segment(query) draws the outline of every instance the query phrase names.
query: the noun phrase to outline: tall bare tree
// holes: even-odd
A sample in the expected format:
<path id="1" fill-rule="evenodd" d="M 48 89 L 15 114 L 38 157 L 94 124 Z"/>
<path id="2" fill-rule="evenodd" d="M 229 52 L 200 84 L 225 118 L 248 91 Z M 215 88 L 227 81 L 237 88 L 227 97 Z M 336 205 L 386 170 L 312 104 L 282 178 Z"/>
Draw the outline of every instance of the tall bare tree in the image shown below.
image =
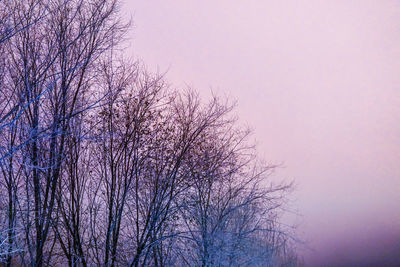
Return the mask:
<path id="1" fill-rule="evenodd" d="M 89 99 L 90 81 L 95 73 L 96 63 L 104 52 L 111 49 L 121 38 L 126 26 L 122 24 L 116 14 L 118 7 L 116 1 L 101 0 L 85 1 L 80 0 L 56 1 L 29 0 L 29 1 L 14 2 L 10 7 L 12 25 L 30 25 L 27 29 L 16 32 L 6 43 L 6 52 L 9 75 L 9 80 L 2 91 L 11 92 L 17 101 L 3 118 L 15 113 L 20 121 L 19 141 L 12 152 L 20 149 L 23 156 L 20 163 L 23 167 L 25 180 L 25 197 L 20 202 L 24 212 L 22 216 L 26 233 L 25 240 L 31 265 L 42 265 L 45 256 L 47 261 L 51 260 L 52 243 L 47 251 L 46 244 L 53 222 L 53 213 L 56 209 L 57 185 L 61 176 L 65 154 L 65 144 L 70 135 L 70 127 L 74 117 L 94 106 L 99 99 Z"/>

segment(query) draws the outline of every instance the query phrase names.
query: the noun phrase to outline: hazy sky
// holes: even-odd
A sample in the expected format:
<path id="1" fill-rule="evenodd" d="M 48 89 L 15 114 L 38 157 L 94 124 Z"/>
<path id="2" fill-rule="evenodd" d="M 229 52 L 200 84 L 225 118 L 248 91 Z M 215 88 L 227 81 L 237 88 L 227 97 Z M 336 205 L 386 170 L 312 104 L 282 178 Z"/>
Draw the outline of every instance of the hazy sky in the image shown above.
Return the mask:
<path id="1" fill-rule="evenodd" d="M 396 251 L 400 254 L 400 43 L 400 1 L 370 0 L 293 1 L 275 0 L 205 0 L 201 1 L 181 0 L 127 0 L 122 12 L 133 17 L 134 28 L 131 33 L 131 52 L 153 70 L 168 71 L 167 77 L 174 85 L 182 87 L 190 85 L 206 95 L 213 89 L 217 94 L 230 96 L 238 101 L 238 115 L 253 128 L 261 155 L 271 162 L 283 162 L 285 167 L 277 172 L 278 178 L 294 179 L 298 186 L 292 197 L 294 201 L 291 208 L 301 213 L 299 234 L 313 250 L 302 250 L 306 263 L 319 265 L 326 262 L 366 263 L 369 258 L 388 261 Z"/>

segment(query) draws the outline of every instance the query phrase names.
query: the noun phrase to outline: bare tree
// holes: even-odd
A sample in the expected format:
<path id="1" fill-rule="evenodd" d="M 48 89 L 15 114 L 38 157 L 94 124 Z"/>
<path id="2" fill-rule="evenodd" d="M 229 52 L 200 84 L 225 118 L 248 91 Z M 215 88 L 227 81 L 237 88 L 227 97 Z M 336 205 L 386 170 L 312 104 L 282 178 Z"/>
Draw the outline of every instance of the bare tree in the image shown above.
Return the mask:
<path id="1" fill-rule="evenodd" d="M 30 0 L 18 1 L 0 0 L 0 190 L 5 193 L 0 196 L 0 264 L 11 265 L 128 266 L 271 266 L 286 264 L 289 237 L 279 223 L 280 207 L 291 185 L 274 185 L 269 180 L 269 173 L 276 167 L 258 163 L 254 148 L 247 139 L 249 131 L 240 127 L 232 115 L 233 106 L 215 97 L 204 105 L 194 90 L 180 91 L 171 89 L 162 76 L 149 73 L 138 62 L 118 61 L 118 44 L 122 41 L 128 25 L 120 22 L 118 0 Z"/>
<path id="2" fill-rule="evenodd" d="M 197 266 L 252 266 L 272 264 L 282 240 L 287 237 L 279 229 L 277 222 L 278 209 L 282 201 L 282 197 L 291 185 L 268 186 L 268 175 L 276 166 L 259 166 L 252 147 L 246 141 L 249 131 L 236 126 L 235 120 L 229 116 L 231 108 L 215 99 L 209 105 L 213 107 L 207 112 L 205 117 L 213 117 L 212 114 L 216 114 L 213 124 L 209 124 L 201 133 L 188 157 L 184 167 L 189 174 L 187 182 L 188 186 L 178 199 L 180 230 L 183 234 L 179 237 L 175 247 L 180 263 Z M 195 114 L 201 114 L 199 107 L 190 109 L 191 103 L 195 102 L 192 95 L 177 109 L 190 110 Z M 188 114 L 187 110 L 179 113 Z M 217 113 L 210 112 L 217 109 Z"/>
<path id="3" fill-rule="evenodd" d="M 13 3 L 10 21 L 15 25 L 30 25 L 29 29 L 20 31 L 7 41 L 6 51 L 9 75 L 9 81 L 3 91 L 11 92 L 18 100 L 15 105 L 7 105 L 12 108 L 3 118 L 15 114 L 22 121 L 19 125 L 19 142 L 8 155 L 9 156 L 17 150 L 21 150 L 23 171 L 25 178 L 25 196 L 21 203 L 23 211 L 22 219 L 25 229 L 25 240 L 30 262 L 34 265 L 41 265 L 46 252 L 46 260 L 50 261 L 54 242 L 46 247 L 46 243 L 53 224 L 53 213 L 56 208 L 57 188 L 62 172 L 66 140 L 69 136 L 71 123 L 74 117 L 92 107 L 98 100 L 91 102 L 87 96 L 96 63 L 104 52 L 112 48 L 121 38 L 126 26 L 120 23 L 116 14 L 118 2 L 105 0 L 85 1 L 80 0 L 60 1 L 49 1 L 32 0 Z M 46 12 L 50 9 L 51 13 Z"/>

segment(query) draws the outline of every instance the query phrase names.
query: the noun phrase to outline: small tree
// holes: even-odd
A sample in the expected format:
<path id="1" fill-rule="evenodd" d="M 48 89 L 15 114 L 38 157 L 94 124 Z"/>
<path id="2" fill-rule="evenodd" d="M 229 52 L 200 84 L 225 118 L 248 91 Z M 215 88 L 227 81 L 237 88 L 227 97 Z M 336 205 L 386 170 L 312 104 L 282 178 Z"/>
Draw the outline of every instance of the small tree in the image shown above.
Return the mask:
<path id="1" fill-rule="evenodd" d="M 209 105 L 217 108 L 219 116 L 201 134 L 189 156 L 186 167 L 189 173 L 189 186 L 181 196 L 179 209 L 180 213 L 182 231 L 187 233 L 178 241 L 182 245 L 180 253 L 181 261 L 190 265 L 201 266 L 244 266 L 273 265 L 278 256 L 282 242 L 286 237 L 279 228 L 277 222 L 278 209 L 282 202 L 282 198 L 290 188 L 290 185 L 268 186 L 268 174 L 276 167 L 259 165 L 253 149 L 246 140 L 249 134 L 249 130 L 244 130 L 237 126 L 235 120 L 229 117 L 231 107 L 221 104 L 215 98 Z"/>

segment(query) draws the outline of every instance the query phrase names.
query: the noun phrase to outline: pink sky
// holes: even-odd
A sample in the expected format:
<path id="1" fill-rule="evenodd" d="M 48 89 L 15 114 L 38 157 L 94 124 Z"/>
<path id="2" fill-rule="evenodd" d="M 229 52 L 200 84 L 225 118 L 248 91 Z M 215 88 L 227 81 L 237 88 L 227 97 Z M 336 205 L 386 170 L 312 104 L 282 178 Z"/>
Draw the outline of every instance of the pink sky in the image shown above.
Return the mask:
<path id="1" fill-rule="evenodd" d="M 271 162 L 284 162 L 284 167 L 275 175 L 279 178 L 296 181 L 297 188 L 292 196 L 293 202 L 291 208 L 301 213 L 299 234 L 314 251 L 304 249 L 306 264 L 319 264 L 328 258 L 349 253 L 353 255 L 366 255 L 400 243 L 400 1 L 378 0 L 291 1 L 277 0 L 222 0 L 218 1 L 162 0 L 126 1 L 122 12 L 133 17 L 131 50 L 134 56 L 143 60 L 151 70 L 168 71 L 167 79 L 179 87 L 191 86 L 208 95 L 211 87 L 218 95 L 228 95 L 238 101 L 238 113 L 242 122 L 246 122 L 253 128 L 260 154 Z"/>

